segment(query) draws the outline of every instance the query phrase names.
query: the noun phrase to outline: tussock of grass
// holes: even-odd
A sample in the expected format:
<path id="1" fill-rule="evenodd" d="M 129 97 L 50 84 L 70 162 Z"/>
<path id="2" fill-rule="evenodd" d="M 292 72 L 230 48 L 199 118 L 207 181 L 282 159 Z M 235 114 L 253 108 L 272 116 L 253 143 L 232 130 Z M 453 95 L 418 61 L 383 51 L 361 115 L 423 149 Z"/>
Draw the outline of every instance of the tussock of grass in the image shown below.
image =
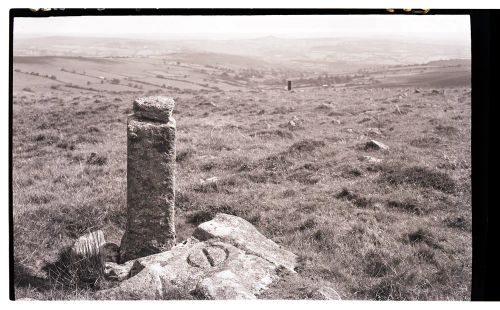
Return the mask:
<path id="1" fill-rule="evenodd" d="M 101 166 L 105 165 L 107 162 L 107 158 L 105 155 L 101 155 L 94 152 L 92 152 L 87 158 L 86 163 L 90 165 L 94 165 Z"/>
<path id="2" fill-rule="evenodd" d="M 381 300 L 412 300 L 412 293 L 409 288 L 414 284 L 415 280 L 415 272 L 405 272 L 405 273 L 383 278 L 373 286 L 369 288 L 368 293 L 368 299 Z"/>
<path id="3" fill-rule="evenodd" d="M 446 136 L 453 136 L 459 133 L 459 130 L 456 128 L 452 126 L 447 126 L 439 125 L 435 127 L 436 134 L 437 133 Z"/>
<path id="4" fill-rule="evenodd" d="M 336 196 L 336 198 L 346 200 L 353 203 L 356 206 L 361 208 L 365 208 L 371 205 L 372 201 L 369 199 L 361 196 L 353 192 L 352 192 L 345 188 L 343 188 L 341 192 L 339 192 Z"/>
<path id="5" fill-rule="evenodd" d="M 217 214 L 213 214 L 215 213 L 204 210 L 200 210 L 202 211 L 197 211 L 192 213 L 189 215 L 188 216 L 188 222 L 195 225 L 198 225 L 204 222 L 212 220 L 215 216 Z"/>
<path id="6" fill-rule="evenodd" d="M 430 137 L 426 136 L 410 140 L 410 145 L 421 148 L 426 148 L 435 146 L 441 143 L 441 141 L 439 138 L 431 136 Z"/>
<path id="7" fill-rule="evenodd" d="M 275 154 L 270 156 L 269 156 L 262 160 L 258 162 L 256 166 L 253 167 L 256 168 L 262 168 L 264 171 L 269 172 L 282 172 L 288 170 L 293 164 L 293 162 L 289 160 L 287 156 L 284 154 Z"/>
<path id="8" fill-rule="evenodd" d="M 367 252 L 363 257 L 364 271 L 368 276 L 373 277 L 382 277 L 388 274 L 391 270 L 391 264 L 392 264 L 390 255 L 386 252 L 382 250 L 376 250 L 372 249 Z"/>
<path id="9" fill-rule="evenodd" d="M 291 145 L 287 151 L 291 154 L 295 154 L 305 152 L 311 152 L 317 149 L 318 148 L 323 147 L 326 145 L 324 141 L 307 139 L 305 139 Z"/>
<path id="10" fill-rule="evenodd" d="M 274 137 L 278 137 L 284 139 L 290 139 L 294 138 L 294 134 L 288 130 L 286 129 L 276 129 L 274 130 L 265 130 L 259 131 L 255 133 L 250 134 L 251 138 L 252 137 L 258 136 L 264 138 Z"/>
<path id="11" fill-rule="evenodd" d="M 431 247 L 436 248 L 441 248 L 441 247 L 437 242 L 435 237 L 434 234 L 427 229 L 423 228 L 418 228 L 417 230 L 413 231 L 410 232 L 405 235 L 403 241 L 413 245 L 421 243 L 424 243 Z"/>
<path id="12" fill-rule="evenodd" d="M 347 165 L 343 167 L 342 168 L 342 176 L 345 178 L 353 178 L 360 177 L 363 175 L 363 171 L 359 167 L 349 166 L 351 165 Z"/>
<path id="13" fill-rule="evenodd" d="M 313 244 L 317 246 L 320 250 L 325 251 L 333 251 L 336 247 L 337 249 L 337 244 L 334 242 L 335 238 L 335 234 L 333 230 L 331 228 L 327 227 L 322 227 L 320 228 L 315 230 L 313 234 L 311 235 L 313 242 Z"/>
<path id="14" fill-rule="evenodd" d="M 65 288 L 65 289 L 72 290 L 78 287 L 86 289 L 95 290 L 102 288 L 102 285 L 104 281 L 103 268 L 99 256 L 95 256 L 87 258 L 76 257 L 71 253 L 71 249 L 68 247 L 60 252 L 58 260 L 45 266 L 43 271 L 47 272 L 50 281 Z"/>
<path id="15" fill-rule="evenodd" d="M 317 225 L 317 223 L 314 218 L 310 218 L 306 220 L 299 226 L 299 230 L 308 230 L 316 227 Z"/>
<path id="16" fill-rule="evenodd" d="M 436 264 L 436 260 L 435 258 L 436 250 L 432 248 L 425 244 L 419 244 L 415 246 L 416 250 L 415 249 L 415 254 L 418 259 L 430 264 Z"/>
<path id="17" fill-rule="evenodd" d="M 394 209 L 418 215 L 422 215 L 425 211 L 419 205 L 416 201 L 409 200 L 399 201 L 391 200 L 387 202 L 387 206 Z"/>
<path id="18" fill-rule="evenodd" d="M 467 219 L 462 216 L 457 216 L 459 217 L 449 217 L 444 220 L 444 224 L 445 223 L 447 227 L 455 228 L 466 231 L 470 231 L 472 230 L 472 226 L 470 220 Z"/>
<path id="19" fill-rule="evenodd" d="M 187 148 L 182 148 L 176 151 L 176 162 L 178 163 L 182 163 L 189 160 L 189 159 L 193 158 L 196 152 L 196 151 L 194 148 L 190 147 L 185 147 Z"/>
<path id="20" fill-rule="evenodd" d="M 403 183 L 411 185 L 416 185 L 425 188 L 432 188 L 446 193 L 450 193 L 454 192 L 456 185 L 455 181 L 448 175 L 442 172 L 436 171 L 425 167 L 417 166 L 406 168 L 398 166 L 391 166 L 393 167 L 386 166 L 383 171 L 382 180 L 391 184 L 399 184 Z"/>
<path id="21" fill-rule="evenodd" d="M 320 181 L 320 176 L 318 176 L 316 172 L 305 169 L 301 169 L 299 168 L 290 174 L 287 178 L 287 179 L 292 181 L 296 181 L 302 184 L 306 184 L 311 185 L 315 184 Z"/>

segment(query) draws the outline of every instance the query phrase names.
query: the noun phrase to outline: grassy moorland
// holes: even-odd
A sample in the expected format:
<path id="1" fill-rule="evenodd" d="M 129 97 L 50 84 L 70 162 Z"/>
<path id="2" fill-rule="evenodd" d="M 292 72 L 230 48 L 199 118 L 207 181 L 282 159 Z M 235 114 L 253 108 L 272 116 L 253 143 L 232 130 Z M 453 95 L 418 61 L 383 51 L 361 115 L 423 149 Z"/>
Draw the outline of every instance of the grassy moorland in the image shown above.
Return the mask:
<path id="1" fill-rule="evenodd" d="M 296 275 L 287 274 L 259 297 L 270 299 L 300 299 L 317 298 L 316 287 L 330 285 L 345 299 L 408 300 L 466 300 L 470 298 L 471 262 L 471 228 L 470 87 L 461 84 L 464 78 L 436 74 L 436 85 L 423 84 L 414 71 L 399 68 L 398 77 L 386 72 L 374 74 L 380 85 L 363 83 L 333 87 L 311 86 L 288 91 L 263 84 L 268 75 L 251 83 L 233 83 L 223 75 L 198 72 L 197 79 L 190 65 L 164 65 L 165 72 L 178 70 L 168 80 L 159 72 L 140 73 L 140 60 L 128 61 L 129 67 L 114 59 L 97 65 L 106 69 L 109 79 L 104 86 L 96 76 L 86 60 L 46 60 L 26 59 L 14 65 L 13 132 L 13 183 L 15 279 L 16 296 L 40 299 L 92 299 L 97 285 L 79 282 L 64 262 L 64 253 L 80 235 L 101 228 L 109 241 L 119 242 L 125 226 L 126 198 L 126 121 L 135 97 L 152 94 L 172 96 L 176 98 L 177 144 L 176 223 L 179 242 L 188 237 L 199 223 L 209 220 L 219 211 L 246 218 L 265 235 L 300 256 L 300 265 Z M 389 150 L 377 149 L 366 144 L 372 139 L 384 143 Z M 135 82 L 108 83 L 117 76 L 127 76 Z M 156 87 L 155 77 L 168 85 Z M 219 178 L 215 183 L 201 181 L 212 177 Z M 406 77 L 403 87 L 394 84 Z M 183 81 L 187 88 L 174 86 Z"/>

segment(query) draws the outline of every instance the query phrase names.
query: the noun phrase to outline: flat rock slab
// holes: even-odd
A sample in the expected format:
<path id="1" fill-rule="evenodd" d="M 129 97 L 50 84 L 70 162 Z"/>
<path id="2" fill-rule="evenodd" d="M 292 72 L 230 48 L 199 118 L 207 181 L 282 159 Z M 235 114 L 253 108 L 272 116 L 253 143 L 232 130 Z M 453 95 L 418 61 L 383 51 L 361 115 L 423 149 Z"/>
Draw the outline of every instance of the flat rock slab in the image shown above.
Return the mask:
<path id="1" fill-rule="evenodd" d="M 274 281 L 279 279 L 278 270 L 283 267 L 292 270 L 296 267 L 296 255 L 283 249 L 275 243 L 262 235 L 248 222 L 238 217 L 225 214 L 218 214 L 214 219 L 199 226 L 193 236 L 184 242 L 175 246 L 171 250 L 130 261 L 122 265 L 108 263 L 106 270 L 108 274 L 113 274 L 117 280 L 125 279 L 116 287 L 98 292 L 96 298 L 109 299 L 254 299 Z"/>
<path id="2" fill-rule="evenodd" d="M 296 255 L 282 248 L 274 242 L 263 235 L 251 224 L 242 218 L 230 215 L 219 213 L 213 220 L 200 224 L 192 235 L 199 240 L 207 240 L 215 238 L 234 245 L 248 253 L 255 255 L 267 260 L 276 265 L 287 269 L 293 272 L 296 265 Z"/>
<path id="3" fill-rule="evenodd" d="M 156 121 L 163 122 L 168 122 L 172 114 L 175 104 L 173 98 L 160 96 L 151 96 L 149 97 L 142 97 L 135 100 L 133 104 L 133 111 L 135 116 L 139 118 L 143 118 Z"/>

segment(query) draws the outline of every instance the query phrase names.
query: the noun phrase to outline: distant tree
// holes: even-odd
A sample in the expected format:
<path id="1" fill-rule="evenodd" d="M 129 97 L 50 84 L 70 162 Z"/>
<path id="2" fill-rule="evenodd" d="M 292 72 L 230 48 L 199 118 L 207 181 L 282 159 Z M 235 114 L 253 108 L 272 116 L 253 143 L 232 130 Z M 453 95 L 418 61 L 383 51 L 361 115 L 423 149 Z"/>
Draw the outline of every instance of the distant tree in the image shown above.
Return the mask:
<path id="1" fill-rule="evenodd" d="M 111 84 L 120 84 L 120 80 L 116 78 L 114 78 L 111 80 Z"/>
<path id="2" fill-rule="evenodd" d="M 50 75 L 50 79 L 55 80 L 56 80 L 56 76 L 54 75 Z"/>
<path id="3" fill-rule="evenodd" d="M 89 81 L 88 80 L 86 84 L 89 85 L 92 83 Z"/>

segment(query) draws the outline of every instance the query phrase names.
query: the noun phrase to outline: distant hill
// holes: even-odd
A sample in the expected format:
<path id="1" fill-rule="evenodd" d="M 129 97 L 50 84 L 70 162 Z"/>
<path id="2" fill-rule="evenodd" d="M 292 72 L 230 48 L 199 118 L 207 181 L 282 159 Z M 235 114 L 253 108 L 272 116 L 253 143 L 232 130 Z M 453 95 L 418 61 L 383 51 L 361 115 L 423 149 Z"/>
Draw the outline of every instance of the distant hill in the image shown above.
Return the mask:
<path id="1" fill-rule="evenodd" d="M 313 38 L 299 39 L 279 38 L 271 36 L 253 39 L 225 40 L 154 40 L 150 39 L 77 37 L 50 36 L 35 38 L 18 38 L 14 40 L 14 56 L 74 56 L 97 57 L 141 57 L 174 55 L 181 57 L 193 59 L 192 56 L 201 57 L 195 60 L 210 62 L 234 61 L 254 66 L 270 64 L 277 66 L 297 66 L 301 69 L 320 70 L 335 63 L 353 67 L 423 63 L 427 63 L 444 59 L 470 59 L 470 46 L 458 45 L 450 43 L 428 43 L 407 38 L 403 39 L 359 38 Z"/>
<path id="2" fill-rule="evenodd" d="M 428 62 L 427 65 L 439 66 L 443 67 L 444 66 L 470 66 L 471 64 L 471 60 L 469 59 L 448 59 L 446 60 L 440 60 Z"/>

